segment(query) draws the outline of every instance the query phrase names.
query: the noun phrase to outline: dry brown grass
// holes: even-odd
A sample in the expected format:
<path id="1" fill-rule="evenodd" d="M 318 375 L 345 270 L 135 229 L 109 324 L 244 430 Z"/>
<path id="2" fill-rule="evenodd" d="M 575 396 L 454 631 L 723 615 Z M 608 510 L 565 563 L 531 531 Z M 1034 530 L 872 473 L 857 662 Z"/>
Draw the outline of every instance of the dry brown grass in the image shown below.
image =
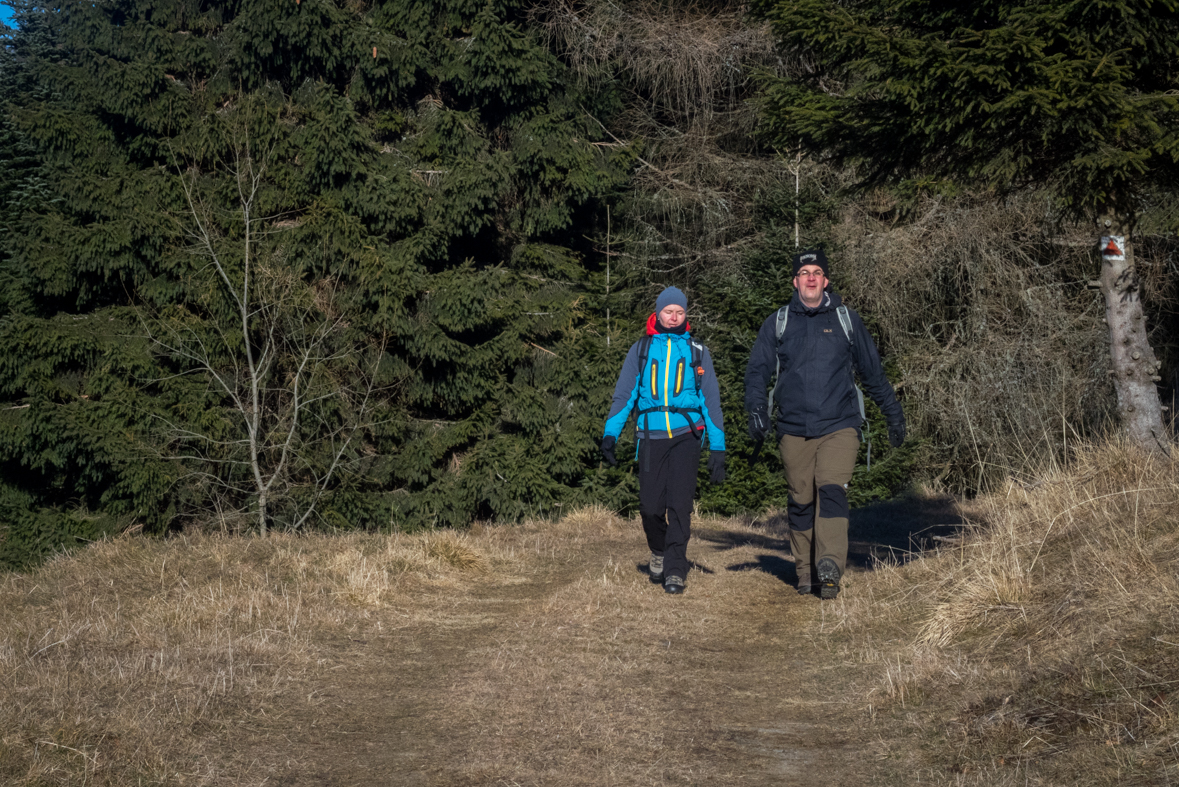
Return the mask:
<path id="1" fill-rule="evenodd" d="M 581 512 L 561 522 L 564 528 L 584 522 L 585 539 L 576 549 L 560 549 L 554 556 L 563 569 L 544 593 L 500 600 L 516 607 L 499 630 L 451 672 L 455 687 L 437 697 L 447 716 L 471 734 L 448 742 L 451 764 L 442 783 L 468 785 L 509 784 L 533 785 L 780 784 L 784 772 L 823 763 L 854 785 L 869 764 L 861 757 L 863 740 L 845 727 L 833 738 L 815 721 L 817 714 L 842 722 L 852 705 L 824 696 L 816 703 L 811 663 L 819 663 L 822 682 L 827 680 L 825 620 L 816 599 L 801 599 L 774 574 L 784 542 L 761 529 L 731 520 L 698 520 L 691 556 L 694 563 L 686 596 L 670 599 L 636 570 L 647 556 L 636 521 L 604 534 L 600 512 Z"/>
<path id="2" fill-rule="evenodd" d="M 403 601 L 414 588 L 445 587 L 492 566 L 510 573 L 519 562 L 488 541 L 477 545 L 459 533 L 420 536 L 278 536 L 265 539 L 197 535 L 163 541 L 131 538 L 98 544 L 78 554 L 54 560 L 33 573 L 7 575 L 0 582 L 0 664 L 4 702 L 0 710 L 0 782 L 27 784 L 148 784 L 217 781 L 218 754 L 206 747 L 211 733 L 242 722 L 290 684 L 317 672 L 325 644 L 363 631 L 375 611 Z"/>
<path id="3" fill-rule="evenodd" d="M 1179 636 L 1179 531 L 1179 464 L 1150 459 L 1122 446 L 1078 448 L 1069 465 L 961 505 L 969 521 L 959 542 L 943 540 L 941 550 L 849 573 L 838 601 L 825 603 L 793 593 L 786 542 L 777 525 L 710 519 L 697 521 L 688 594 L 670 600 L 641 573 L 646 554 L 637 524 L 600 509 L 579 510 L 560 521 L 416 535 L 244 538 L 197 535 L 162 542 L 132 538 L 101 544 L 0 582 L 0 781 L 16 785 L 425 784 L 780 784 L 784 776 L 823 772 L 843 784 L 930 782 L 950 785 L 1179 783 Z M 894 531 L 905 515 L 953 527 L 945 499 L 916 497 L 888 503 L 875 521 Z M 857 537 L 858 555 L 870 554 L 874 545 Z"/>
<path id="4" fill-rule="evenodd" d="M 808 705 L 810 681 L 796 655 L 800 646 L 826 654 L 823 616 L 814 630 L 802 622 L 819 612 L 817 599 L 799 599 L 775 572 L 783 566 L 781 539 L 735 521 L 701 521 L 691 555 L 696 562 L 687 597 L 670 599 L 640 571 L 647 555 L 637 523 L 591 507 L 554 522 L 397 536 L 277 537 L 256 540 L 206 534 L 161 541 L 133 538 L 104 543 L 0 582 L 0 675 L 0 783 L 19 785 L 118 785 L 529 784 L 778 783 L 781 768 L 845 755 L 851 741 L 823 736 L 824 725 L 855 711 L 855 703 Z M 863 763 L 848 757 L 840 768 L 857 785 Z M 787 663 L 793 663 L 789 692 L 778 684 Z"/>
<path id="5" fill-rule="evenodd" d="M 906 565 L 881 566 L 859 593 L 846 598 L 844 626 L 854 642 L 871 638 L 912 643 L 903 650 L 864 648 L 859 656 L 880 661 L 883 678 L 869 700 L 873 711 L 903 714 L 917 705 L 940 715 L 949 707 L 954 717 L 949 727 L 926 719 L 926 734 L 939 738 L 936 760 L 956 784 L 1161 784 L 1179 780 L 1179 640 L 1179 461 L 1159 461 L 1121 444 L 1078 448 L 1067 469 L 1056 469 L 1028 482 L 1009 481 L 1003 489 L 975 500 L 967 507 L 972 523 L 961 542 Z"/>

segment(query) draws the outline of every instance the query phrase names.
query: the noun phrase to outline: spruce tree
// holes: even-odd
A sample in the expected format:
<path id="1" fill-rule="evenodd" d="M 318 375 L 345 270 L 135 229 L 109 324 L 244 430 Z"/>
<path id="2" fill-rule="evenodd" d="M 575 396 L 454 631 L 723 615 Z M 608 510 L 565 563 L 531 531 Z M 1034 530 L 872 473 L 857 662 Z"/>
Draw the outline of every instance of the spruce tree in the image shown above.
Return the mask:
<path id="1" fill-rule="evenodd" d="M 1113 378 L 1124 428 L 1131 441 L 1149 450 L 1168 450 L 1157 388 L 1159 363 L 1147 339 L 1130 236 L 1143 206 L 1179 185 L 1179 73 L 1179 4 L 1171 0 L 1139 0 L 1135 2 L 996 1 L 962 4 L 886 0 L 849 4 L 828 0 L 758 1 L 755 9 L 769 19 L 786 48 L 810 66 L 809 76 L 799 81 L 765 80 L 764 132 L 782 146 L 803 143 L 817 154 L 858 167 L 862 185 L 900 184 L 911 193 L 949 182 L 981 185 L 998 193 L 1043 186 L 1053 191 L 1066 215 L 1094 219 L 1103 238 L 1100 283 L 1110 330 Z"/>
<path id="2" fill-rule="evenodd" d="M 20 146 L 44 194 L 18 211 L 3 238 L 4 311 L 0 339 L 8 350 L 0 368 L 6 418 L 1 439 L 6 560 L 18 561 L 134 524 L 155 532 L 189 521 L 225 521 L 237 526 L 407 527 L 549 513 L 581 496 L 609 383 L 596 343 L 581 249 L 596 197 L 626 178 L 629 150 L 593 145 L 603 131 L 586 118 L 560 64 L 523 28 L 519 4 L 508 2 L 242 2 L 208 5 L 191 0 L 122 0 L 101 4 L 73 2 L 28 11 L 55 43 L 40 49 L 19 30 L 5 60 L 5 155 Z M 273 362 L 256 368 L 258 405 L 236 402 L 234 382 L 250 377 L 250 355 Z M 309 410 L 290 418 L 296 380 L 311 381 Z M 259 308 L 243 310 L 235 298 L 251 280 Z M 281 500 L 259 493 L 268 471 Z"/>

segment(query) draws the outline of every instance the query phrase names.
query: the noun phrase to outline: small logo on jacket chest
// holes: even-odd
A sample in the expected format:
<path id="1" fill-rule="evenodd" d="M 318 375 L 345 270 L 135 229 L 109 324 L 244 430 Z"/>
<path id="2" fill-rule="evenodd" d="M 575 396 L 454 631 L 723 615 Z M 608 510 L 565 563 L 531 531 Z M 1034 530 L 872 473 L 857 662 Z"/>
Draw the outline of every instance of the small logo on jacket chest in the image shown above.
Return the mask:
<path id="1" fill-rule="evenodd" d="M 824 328 L 823 331 L 825 333 L 832 333 L 832 329 L 830 328 Z"/>

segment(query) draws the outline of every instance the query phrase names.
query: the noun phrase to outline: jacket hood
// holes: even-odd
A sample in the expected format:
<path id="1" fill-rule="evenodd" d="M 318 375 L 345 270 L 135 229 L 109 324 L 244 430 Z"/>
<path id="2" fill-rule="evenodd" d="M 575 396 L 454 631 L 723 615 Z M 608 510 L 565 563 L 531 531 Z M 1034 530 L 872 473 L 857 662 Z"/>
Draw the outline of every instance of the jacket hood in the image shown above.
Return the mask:
<path id="1" fill-rule="evenodd" d="M 653 312 L 649 317 L 646 326 L 646 336 L 652 336 L 660 332 L 657 323 L 657 314 Z M 690 322 L 685 321 L 685 334 L 690 333 L 691 329 Z"/>

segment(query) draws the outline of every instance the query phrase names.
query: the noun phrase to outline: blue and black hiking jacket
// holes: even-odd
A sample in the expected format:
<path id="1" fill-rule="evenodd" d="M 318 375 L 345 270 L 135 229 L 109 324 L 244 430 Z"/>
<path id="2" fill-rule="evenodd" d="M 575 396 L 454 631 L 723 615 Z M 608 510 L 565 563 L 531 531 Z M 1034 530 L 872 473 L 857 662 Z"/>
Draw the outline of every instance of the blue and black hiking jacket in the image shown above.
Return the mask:
<path id="1" fill-rule="evenodd" d="M 654 314 L 648 319 L 647 337 L 631 346 L 616 385 L 603 436 L 618 438 L 634 409 L 637 413 L 636 432 L 639 439 L 666 439 L 691 432 L 706 438 L 710 451 L 724 451 L 725 446 L 719 386 L 708 349 L 692 340 L 687 330 L 682 334 L 659 333 Z"/>

